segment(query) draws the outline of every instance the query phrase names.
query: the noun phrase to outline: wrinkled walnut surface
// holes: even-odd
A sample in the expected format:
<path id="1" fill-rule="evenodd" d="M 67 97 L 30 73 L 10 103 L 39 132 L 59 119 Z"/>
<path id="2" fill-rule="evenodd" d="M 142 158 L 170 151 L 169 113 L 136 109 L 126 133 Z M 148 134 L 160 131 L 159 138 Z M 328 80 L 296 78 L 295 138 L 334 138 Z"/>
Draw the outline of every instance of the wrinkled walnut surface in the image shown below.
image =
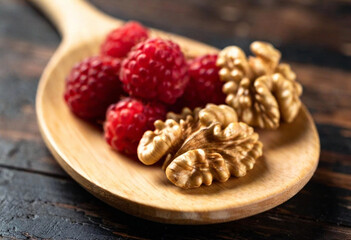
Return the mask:
<path id="1" fill-rule="evenodd" d="M 159 121 L 155 122 L 155 131 L 147 131 L 140 142 L 138 149 L 139 160 L 146 164 L 152 164 L 165 157 L 163 167 L 169 180 L 177 186 L 185 189 L 198 187 L 203 184 L 207 185 L 211 185 L 213 180 L 224 182 L 228 180 L 231 176 L 242 177 L 254 166 L 256 159 L 262 155 L 262 143 L 258 141 L 258 134 L 254 132 L 253 128 L 242 122 L 237 122 L 237 114 L 232 108 L 226 105 L 219 105 L 209 104 L 203 109 L 196 109 L 192 111 L 186 108 L 179 114 L 169 113 L 165 122 Z"/>
<path id="2" fill-rule="evenodd" d="M 302 87 L 296 80 L 296 76 L 288 64 L 279 64 L 281 53 L 268 43 L 262 42 L 253 42 L 250 47 L 255 56 L 246 57 L 245 53 L 238 47 L 234 46 L 227 47 L 220 52 L 217 61 L 217 65 L 221 67 L 219 73 L 221 80 L 225 82 L 223 87 L 223 91 L 227 96 L 226 103 L 234 108 L 238 114 L 239 120 L 253 126 L 274 129 L 278 127 L 281 120 L 288 122 L 292 122 L 297 115 L 301 105 L 300 96 L 302 93 Z"/>

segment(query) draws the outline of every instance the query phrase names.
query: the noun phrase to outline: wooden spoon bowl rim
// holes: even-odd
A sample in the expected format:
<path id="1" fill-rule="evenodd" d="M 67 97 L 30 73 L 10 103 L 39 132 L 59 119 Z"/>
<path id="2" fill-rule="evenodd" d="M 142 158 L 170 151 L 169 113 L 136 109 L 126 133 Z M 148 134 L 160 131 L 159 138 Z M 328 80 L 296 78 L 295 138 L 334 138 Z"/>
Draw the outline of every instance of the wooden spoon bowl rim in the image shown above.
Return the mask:
<path id="1" fill-rule="evenodd" d="M 36 108 L 39 126 L 41 133 L 46 144 L 56 159 L 66 172 L 91 193 L 100 199 L 117 208 L 133 215 L 156 221 L 163 222 L 181 224 L 203 224 L 223 222 L 238 219 L 256 214 L 272 208 L 287 200 L 296 194 L 309 180 L 312 176 L 317 166 L 318 162 L 320 147 L 318 134 L 312 119 L 304 105 L 298 117 L 302 117 L 304 122 L 300 124 L 307 126 L 309 134 L 310 142 L 306 143 L 313 149 L 307 159 L 309 162 L 299 174 L 294 174 L 295 177 L 290 179 L 278 188 L 267 189 L 266 194 L 262 194 L 253 199 L 248 200 L 240 203 L 224 204 L 217 203 L 209 204 L 205 207 L 197 206 L 190 208 L 188 203 L 185 208 L 179 207 L 182 201 L 197 201 L 200 195 L 194 195 L 188 191 L 185 194 L 175 187 L 170 184 L 165 188 L 173 189 L 170 191 L 180 193 L 179 198 L 173 200 L 177 201 L 177 207 L 172 206 L 175 203 L 170 202 L 169 206 L 160 204 L 156 201 L 149 201 L 146 199 L 126 196 L 123 192 L 117 192 L 103 186 L 102 181 L 98 181 L 71 162 L 70 158 L 62 148 L 58 144 L 57 140 L 59 136 L 53 130 L 52 124 L 61 124 L 49 122 L 47 111 L 52 111 L 51 114 L 57 114 L 57 117 L 62 115 L 66 117 L 65 124 L 72 123 L 80 125 L 84 125 L 65 109 L 62 96 L 62 85 L 64 80 L 63 76 L 67 74 L 74 61 L 70 61 L 71 56 L 75 55 L 76 61 L 97 52 L 96 44 L 102 40 L 98 37 L 89 40 L 82 44 L 70 45 L 62 44 L 48 65 L 44 72 L 39 84 L 36 100 Z M 221 196 L 220 192 L 209 195 L 201 192 L 200 196 L 211 200 L 215 200 L 217 195 Z M 54 84 L 61 84 L 61 91 L 52 91 Z M 85 48 L 89 49 L 92 45 L 92 51 L 81 51 Z M 58 71 L 59 66 L 65 66 L 63 71 Z M 216 188 L 221 189 L 221 184 L 215 183 Z M 61 75 L 58 81 L 54 75 Z M 111 151 L 106 143 L 106 151 Z M 125 158 L 115 153 L 113 153 L 118 157 Z M 212 46 L 207 49 L 213 51 Z M 264 135 L 266 131 L 259 131 Z M 59 134 L 68 134 L 63 131 Z M 223 184 L 224 188 L 230 185 Z M 230 188 L 222 191 L 231 191 Z M 153 188 L 152 184 L 146 185 Z M 89 134 L 94 133 L 92 130 Z M 288 142 L 288 145 L 293 143 Z M 192 190 L 195 192 L 199 190 Z"/>

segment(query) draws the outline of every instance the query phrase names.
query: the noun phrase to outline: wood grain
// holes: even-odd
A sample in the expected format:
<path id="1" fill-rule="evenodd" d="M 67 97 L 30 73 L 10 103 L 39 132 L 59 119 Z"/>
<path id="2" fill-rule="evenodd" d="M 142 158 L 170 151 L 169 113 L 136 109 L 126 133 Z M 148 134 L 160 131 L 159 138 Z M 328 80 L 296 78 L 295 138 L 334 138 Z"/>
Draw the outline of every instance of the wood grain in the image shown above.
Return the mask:
<path id="1" fill-rule="evenodd" d="M 107 206 L 87 193 L 69 178 L 64 179 L 56 177 L 64 173 L 47 150 L 39 134 L 34 111 L 35 91 L 40 74 L 59 43 L 59 37 L 47 20 L 43 22 L 43 17 L 23 0 L 2 0 L 0 4 L 0 109 L 0 182 L 6 181 L 9 171 L 14 174 L 13 180 L 0 186 L 0 196 L 7 196 L 6 206 L 0 199 L 0 238 L 9 239 L 43 238 L 68 239 L 205 239 L 351 239 L 351 191 L 344 187 L 351 172 L 350 160 L 351 154 L 351 117 L 346 111 L 351 108 L 351 91 L 347 84 L 350 77 L 350 59 L 342 52 L 332 52 L 326 42 L 334 46 L 341 46 L 332 35 L 323 34 L 321 26 L 325 20 L 331 22 L 337 30 L 345 43 L 349 32 L 342 29 L 337 21 L 348 16 L 350 5 L 345 1 L 269 1 L 277 7 L 295 5 L 309 11 L 310 15 L 321 14 L 323 22 L 314 22 L 314 34 L 321 36 L 321 45 L 308 45 L 309 34 L 297 39 L 293 37 L 288 43 L 275 36 L 264 37 L 279 44 L 279 49 L 283 50 L 283 60 L 289 61 L 305 88 L 303 100 L 312 114 L 316 122 L 321 141 L 321 150 L 320 162 L 315 175 L 302 191 L 287 202 L 267 212 L 234 222 L 201 227 L 174 226 L 154 223 L 124 214 Z M 212 8 L 204 7 L 198 10 L 198 14 L 187 14 L 200 2 L 195 0 L 184 1 L 177 13 L 169 12 L 161 21 L 151 0 L 145 0 L 143 7 L 144 15 L 136 15 L 131 6 L 137 0 L 129 0 L 122 5 L 112 0 L 91 0 L 101 9 L 123 19 L 137 19 L 148 25 L 195 38 L 220 47 L 228 43 L 235 43 L 244 48 L 253 40 L 258 38 L 253 30 L 251 39 L 244 37 L 239 38 L 228 32 L 215 32 L 215 26 L 211 29 L 202 30 L 201 26 L 209 16 L 220 26 L 224 21 L 217 16 L 212 15 Z M 265 8 L 260 8 L 261 12 L 261 22 L 271 17 L 265 13 Z M 167 11 L 168 0 L 164 0 L 158 12 Z M 175 17 L 180 13 L 185 21 L 180 21 Z M 250 25 L 254 28 L 258 22 L 254 22 Z M 258 3 L 249 1 L 248 6 Z M 188 22 L 194 23 L 190 29 Z M 280 20 L 276 23 L 285 26 Z M 19 95 L 17 89 L 23 89 Z M 228 0 L 227 5 L 234 1 Z"/>
<path id="2" fill-rule="evenodd" d="M 63 42 L 45 70 L 39 84 L 36 101 L 36 107 L 39 125 L 44 139 L 49 148 L 62 167 L 80 184 L 97 197 L 117 208 L 137 216 L 163 222 L 182 224 L 203 224 L 229 221 L 253 215 L 269 209 L 287 200 L 299 191 L 312 176 L 317 166 L 319 155 L 319 139 L 312 119 L 307 110 L 303 108 L 294 123 L 284 125 L 276 131 L 260 131 L 260 138 L 265 146 L 263 159 L 259 162 L 253 171 L 244 178 L 231 180 L 223 184 L 215 184 L 209 187 L 186 191 L 181 191 L 167 182 L 160 167 L 147 167 L 112 151 L 103 140 L 101 131 L 75 118 L 68 110 L 62 98 L 65 77 L 69 72 L 72 66 L 83 58 L 97 53 L 102 40 L 108 31 L 119 24 L 91 8 L 82 1 L 55 1 L 51 2 L 34 0 L 58 26 L 63 35 Z M 214 48 L 182 37 L 154 30 L 151 34 L 173 39 L 183 47 L 197 55 L 216 51 Z M 81 16 L 75 11 L 79 8 Z M 88 23 L 89 29 L 83 28 Z"/>
<path id="3" fill-rule="evenodd" d="M 27 235 L 34 238 L 57 239 L 205 239 L 296 239 L 297 234 L 302 239 L 349 239 L 351 223 L 344 220 L 351 218 L 347 215 L 347 208 L 343 206 L 351 203 L 350 199 L 346 200 L 347 194 L 342 189 L 333 187 L 324 187 L 320 182 L 313 180 L 307 184 L 304 190 L 283 205 L 256 216 L 228 223 L 203 226 L 192 226 L 161 224 L 134 217 L 112 208 L 94 198 L 75 183 L 68 179 L 62 180 L 51 177 L 6 169 L 0 171 L 2 178 L 0 189 L 5 189 L 4 194 L 0 199 L 0 221 L 8 223 L 0 226 L 0 236 L 10 236 L 15 238 L 22 239 Z M 340 201 L 340 205 L 335 202 L 333 194 L 325 194 L 332 193 L 345 196 L 345 200 Z M 329 224 L 333 219 L 338 217 L 338 224 Z M 296 212 L 296 205 L 305 205 Z"/>

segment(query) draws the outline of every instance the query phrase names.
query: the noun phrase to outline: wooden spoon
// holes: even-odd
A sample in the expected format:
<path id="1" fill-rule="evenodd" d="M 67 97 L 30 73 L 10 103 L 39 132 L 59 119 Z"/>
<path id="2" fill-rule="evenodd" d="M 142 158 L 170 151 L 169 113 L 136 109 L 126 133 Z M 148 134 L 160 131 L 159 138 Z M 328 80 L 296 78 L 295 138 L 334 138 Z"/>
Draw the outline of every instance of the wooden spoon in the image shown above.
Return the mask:
<path id="1" fill-rule="evenodd" d="M 63 41 L 46 68 L 40 80 L 36 100 L 36 111 L 41 132 L 47 146 L 64 170 L 86 189 L 98 198 L 119 209 L 133 215 L 160 222 L 182 224 L 203 224 L 225 222 L 250 216 L 270 209 L 286 201 L 298 192 L 311 178 L 318 163 L 320 148 L 318 135 L 313 121 L 308 111 L 303 106 L 295 122 L 283 125 L 276 131 L 265 130 L 259 131 L 261 140 L 264 144 L 264 157 L 259 160 L 254 168 L 244 177 L 231 179 L 225 183 L 214 183 L 212 186 L 189 190 L 182 190 L 170 183 L 159 166 L 145 166 L 137 161 L 111 150 L 104 140 L 102 132 L 74 116 L 68 109 L 63 100 L 64 81 L 72 66 L 84 58 L 98 53 L 100 43 L 110 30 L 119 26 L 124 22 L 104 15 L 82 0 L 31 0 L 48 15 L 63 35 Z M 195 55 L 218 51 L 217 49 L 189 39 L 155 30 L 152 30 L 152 34 L 172 39 Z"/>

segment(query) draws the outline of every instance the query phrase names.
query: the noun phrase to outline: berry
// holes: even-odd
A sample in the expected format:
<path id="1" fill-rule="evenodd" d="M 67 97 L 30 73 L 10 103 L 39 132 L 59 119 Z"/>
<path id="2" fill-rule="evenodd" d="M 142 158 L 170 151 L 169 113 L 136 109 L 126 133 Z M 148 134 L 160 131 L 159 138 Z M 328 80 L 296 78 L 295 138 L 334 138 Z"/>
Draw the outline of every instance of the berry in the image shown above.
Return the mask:
<path id="1" fill-rule="evenodd" d="M 146 99 L 160 100 L 165 103 L 171 104 L 175 102 L 177 98 L 182 95 L 189 79 L 188 74 L 186 60 L 178 45 L 171 41 L 158 38 L 154 38 L 141 43 L 134 48 L 129 54 L 127 58 L 123 61 L 120 76 L 125 91 L 129 93 L 130 95 Z"/>
<path id="2" fill-rule="evenodd" d="M 117 58 L 121 58 L 125 57 L 132 48 L 134 46 L 138 43 L 148 38 L 148 33 L 147 29 L 143 27 L 140 23 L 131 21 L 127 23 L 121 27 L 118 28 L 109 33 L 105 41 L 101 47 L 101 51 L 102 55 L 105 55 Z"/>
<path id="3" fill-rule="evenodd" d="M 104 126 L 105 138 L 107 142 L 113 149 L 130 154 L 136 154 L 139 142 L 145 131 L 155 128 L 153 124 L 156 119 L 165 119 L 166 111 L 164 105 L 160 103 L 154 102 L 145 103 L 139 100 L 130 97 L 121 100 L 116 104 L 111 105 L 108 110 L 106 116 L 106 120 Z"/>
<path id="4" fill-rule="evenodd" d="M 189 62 L 189 70 L 190 80 L 181 99 L 176 103 L 184 106 L 192 108 L 205 106 L 208 103 L 221 104 L 225 102 L 225 95 L 222 91 L 223 84 L 220 80 L 218 72 L 219 72 L 220 68 L 216 66 L 217 56 L 216 54 L 200 56 L 201 57 L 196 58 Z"/>
<path id="5" fill-rule="evenodd" d="M 120 67 L 120 60 L 107 57 L 95 56 L 93 57 L 87 58 L 74 66 L 67 78 L 65 87 L 64 98 L 72 112 L 83 119 L 92 120 L 99 120 L 104 118 L 106 110 L 110 104 L 118 101 L 123 90 L 118 76 Z"/>

